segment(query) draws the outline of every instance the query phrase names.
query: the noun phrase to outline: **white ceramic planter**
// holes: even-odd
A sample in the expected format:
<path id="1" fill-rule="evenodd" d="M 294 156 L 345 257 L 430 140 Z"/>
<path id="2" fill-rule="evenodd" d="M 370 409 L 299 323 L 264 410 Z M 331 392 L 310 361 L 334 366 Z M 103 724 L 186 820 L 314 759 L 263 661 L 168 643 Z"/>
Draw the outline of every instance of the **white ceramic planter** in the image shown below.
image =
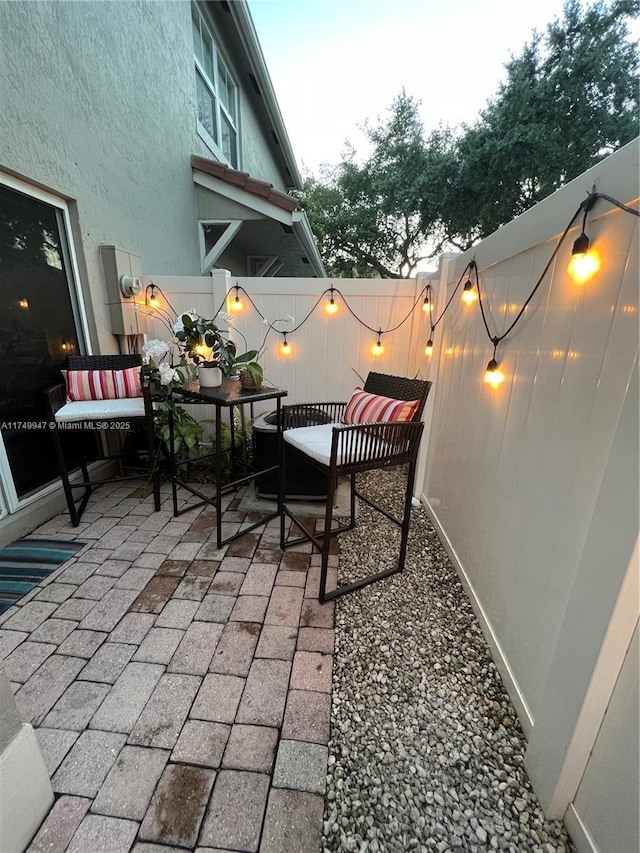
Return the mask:
<path id="1" fill-rule="evenodd" d="M 200 364 L 198 367 L 198 376 L 200 383 L 200 387 L 209 388 L 219 387 L 222 383 L 222 372 L 220 367 L 207 364 Z"/>

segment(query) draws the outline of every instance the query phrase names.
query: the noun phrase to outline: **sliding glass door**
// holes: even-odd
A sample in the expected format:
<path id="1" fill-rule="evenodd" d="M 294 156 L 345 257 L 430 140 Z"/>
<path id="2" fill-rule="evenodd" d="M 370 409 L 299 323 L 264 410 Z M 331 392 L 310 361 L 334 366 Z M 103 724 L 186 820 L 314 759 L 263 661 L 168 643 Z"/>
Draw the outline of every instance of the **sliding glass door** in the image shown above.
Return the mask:
<path id="1" fill-rule="evenodd" d="M 60 378 L 59 370 L 68 354 L 84 351 L 83 327 L 75 282 L 74 267 L 68 235 L 68 213 L 65 204 L 37 191 L 24 188 L 18 182 L 0 179 L 0 480 L 9 511 L 14 511 L 58 477 L 50 434 L 36 427 L 46 420 L 42 390 Z"/>

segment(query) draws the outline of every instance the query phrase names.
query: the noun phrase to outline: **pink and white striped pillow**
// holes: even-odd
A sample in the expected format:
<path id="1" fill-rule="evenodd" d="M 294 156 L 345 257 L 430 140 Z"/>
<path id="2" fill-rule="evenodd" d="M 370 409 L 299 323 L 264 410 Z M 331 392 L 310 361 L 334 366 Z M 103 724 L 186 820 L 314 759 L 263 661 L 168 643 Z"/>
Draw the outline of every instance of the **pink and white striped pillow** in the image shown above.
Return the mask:
<path id="1" fill-rule="evenodd" d="M 115 385 L 116 395 L 117 399 L 127 398 L 142 397 L 142 392 L 140 382 L 140 367 L 133 367 L 126 369 L 113 371 L 113 377 Z"/>
<path id="2" fill-rule="evenodd" d="M 419 400 L 409 401 L 398 400 L 380 395 L 370 394 L 357 386 L 346 406 L 342 421 L 347 425 L 368 423 L 391 422 L 406 422 L 412 419 L 419 405 Z"/>
<path id="3" fill-rule="evenodd" d="M 69 402 L 131 398 L 143 396 L 140 384 L 140 368 L 134 367 L 122 370 L 98 370 L 94 371 L 82 370 L 74 370 L 62 371 L 67 387 L 67 398 Z"/>

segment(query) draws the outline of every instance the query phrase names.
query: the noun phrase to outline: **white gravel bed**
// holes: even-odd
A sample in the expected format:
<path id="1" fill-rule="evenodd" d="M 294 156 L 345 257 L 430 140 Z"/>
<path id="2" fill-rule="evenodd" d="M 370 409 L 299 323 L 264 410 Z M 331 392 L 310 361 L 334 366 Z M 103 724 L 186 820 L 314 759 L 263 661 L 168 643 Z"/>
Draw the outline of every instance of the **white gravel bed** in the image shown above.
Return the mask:
<path id="1" fill-rule="evenodd" d="M 522 765 L 526 742 L 463 587 L 423 508 L 413 509 L 408 554 L 404 572 L 337 600 L 336 633 L 328 785 L 325 807 L 323 853 L 407 851 L 502 851 L 544 853 L 574 850 L 562 824 L 545 820 Z M 399 530 L 361 503 L 357 528 L 340 538 L 340 582 L 349 581 L 391 565 L 399 543 Z M 399 513 L 395 495 L 403 492 L 402 472 L 379 471 L 360 476 L 359 488 Z"/>

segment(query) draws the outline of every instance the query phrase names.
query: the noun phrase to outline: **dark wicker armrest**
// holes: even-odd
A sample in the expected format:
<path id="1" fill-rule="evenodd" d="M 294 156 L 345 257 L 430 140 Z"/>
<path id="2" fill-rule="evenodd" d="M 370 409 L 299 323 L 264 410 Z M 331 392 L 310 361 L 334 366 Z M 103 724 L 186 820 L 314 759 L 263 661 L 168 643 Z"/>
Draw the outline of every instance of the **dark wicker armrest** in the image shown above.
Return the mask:
<path id="1" fill-rule="evenodd" d="M 341 458 L 340 466 L 367 466 L 375 461 L 377 467 L 402 464 L 410 461 L 417 453 L 424 426 L 423 422 L 390 422 L 335 426 L 333 430 L 332 457 L 336 459 L 336 453 Z"/>
<path id="2" fill-rule="evenodd" d="M 347 402 L 313 402 L 288 405 L 282 406 L 282 414 L 283 430 L 299 427 L 317 425 L 327 423 L 340 423 Z"/>
<path id="3" fill-rule="evenodd" d="M 56 412 L 66 404 L 66 385 L 63 383 L 59 383 L 44 390 L 45 406 L 48 416 L 53 420 Z"/>

